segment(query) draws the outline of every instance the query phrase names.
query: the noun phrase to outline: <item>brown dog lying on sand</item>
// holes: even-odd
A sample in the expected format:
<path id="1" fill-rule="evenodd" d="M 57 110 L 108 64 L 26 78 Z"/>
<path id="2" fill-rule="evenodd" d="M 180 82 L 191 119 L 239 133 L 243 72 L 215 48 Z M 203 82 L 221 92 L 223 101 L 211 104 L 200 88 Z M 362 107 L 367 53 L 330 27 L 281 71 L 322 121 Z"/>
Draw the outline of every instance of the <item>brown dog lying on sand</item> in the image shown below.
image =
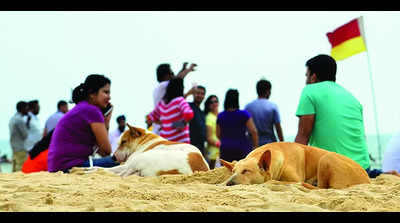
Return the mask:
<path id="1" fill-rule="evenodd" d="M 303 182 L 303 186 L 310 189 L 323 188 L 332 188 L 339 189 L 348 187 L 353 185 L 371 183 L 370 179 L 366 171 L 357 163 L 351 159 L 337 153 L 314 147 L 292 142 L 276 142 L 261 146 L 255 149 L 243 159 L 239 161 L 228 162 L 221 159 L 222 164 L 234 173 L 223 185 L 248 184 L 259 184 L 271 180 L 291 182 Z"/>

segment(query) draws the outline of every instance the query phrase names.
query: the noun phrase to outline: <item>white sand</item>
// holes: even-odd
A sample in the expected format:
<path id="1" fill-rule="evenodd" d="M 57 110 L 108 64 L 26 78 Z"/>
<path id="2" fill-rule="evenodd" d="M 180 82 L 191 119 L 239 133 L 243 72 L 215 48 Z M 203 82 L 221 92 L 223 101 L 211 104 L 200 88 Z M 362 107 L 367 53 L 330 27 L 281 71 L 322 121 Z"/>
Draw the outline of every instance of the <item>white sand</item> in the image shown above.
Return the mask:
<path id="1" fill-rule="evenodd" d="M 146 177 L 131 176 L 124 178 L 101 170 L 90 174 L 83 174 L 79 171 L 70 174 L 41 172 L 29 174 L 17 173 L 0 173 L 0 211 L 74 211 L 81 212 L 104 211 L 129 211 L 159 212 L 182 211 L 206 212 L 237 211 L 265 212 L 272 211 L 389 211 L 400 211 L 400 178 L 390 175 L 382 175 L 372 180 L 372 184 L 357 185 L 346 189 L 328 189 L 310 190 L 305 188 L 298 183 L 288 185 L 273 181 L 258 185 L 247 185 L 225 186 L 217 185 L 229 177 L 230 173 L 224 166 L 211 171 L 194 174 L 189 176 L 177 175 L 171 175 L 159 177 Z"/>

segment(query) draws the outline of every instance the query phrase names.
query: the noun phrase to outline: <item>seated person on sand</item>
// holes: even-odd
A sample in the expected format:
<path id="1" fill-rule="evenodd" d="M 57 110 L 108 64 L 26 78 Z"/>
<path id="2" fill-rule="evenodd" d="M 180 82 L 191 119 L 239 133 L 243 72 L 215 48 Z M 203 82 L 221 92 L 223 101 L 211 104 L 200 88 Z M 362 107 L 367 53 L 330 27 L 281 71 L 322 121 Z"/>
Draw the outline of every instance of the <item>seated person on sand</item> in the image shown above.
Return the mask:
<path id="1" fill-rule="evenodd" d="M 104 157 L 93 159 L 93 166 L 106 167 L 112 167 L 120 164 L 114 157 L 109 156 L 111 152 L 111 144 L 110 144 L 107 131 L 109 123 L 110 117 L 106 118 L 103 117 L 101 109 L 106 108 L 109 103 L 110 97 L 110 87 L 111 81 L 106 77 L 102 75 L 92 74 L 87 77 L 85 81 L 73 90 L 72 96 L 72 100 L 76 105 L 60 119 L 54 132 L 51 141 L 48 153 L 48 171 L 52 172 L 63 171 L 67 174 L 72 167 L 90 167 L 90 156 L 95 152 Z"/>
<path id="2" fill-rule="evenodd" d="M 30 173 L 44 171 L 48 171 L 48 167 L 47 163 L 48 157 L 48 149 L 50 145 L 52 134 L 53 136 L 54 129 L 48 133 L 39 141 L 35 144 L 33 148 L 29 151 L 27 160 L 24 163 L 22 167 L 22 172 L 25 173 Z M 110 120 L 111 118 L 111 112 L 112 108 L 111 104 L 104 109 L 102 109 L 102 113 L 104 116 L 105 120 Z"/>
<path id="3" fill-rule="evenodd" d="M 296 113 L 299 118 L 298 131 L 295 140 L 295 142 L 320 148 L 343 155 L 355 161 L 363 167 L 371 178 L 375 178 L 379 175 L 385 173 L 400 176 L 395 170 L 385 171 L 378 169 L 371 169 L 370 160 L 365 136 L 363 116 L 363 108 L 360 102 L 351 93 L 336 82 L 337 65 L 335 59 L 328 55 L 319 55 L 309 59 L 306 63 L 306 85 L 302 91 Z"/>

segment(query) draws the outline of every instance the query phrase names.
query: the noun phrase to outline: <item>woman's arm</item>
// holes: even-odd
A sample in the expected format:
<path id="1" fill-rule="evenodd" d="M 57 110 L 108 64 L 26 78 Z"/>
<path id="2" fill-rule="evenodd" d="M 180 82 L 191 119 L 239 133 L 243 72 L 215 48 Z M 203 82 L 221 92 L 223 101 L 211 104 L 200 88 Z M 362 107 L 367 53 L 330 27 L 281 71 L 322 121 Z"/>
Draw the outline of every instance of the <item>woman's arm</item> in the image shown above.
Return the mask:
<path id="1" fill-rule="evenodd" d="M 258 133 L 252 118 L 250 117 L 246 123 L 246 125 L 251 135 L 253 143 L 253 149 L 258 147 Z"/>
<path id="2" fill-rule="evenodd" d="M 106 127 L 106 123 L 94 122 L 90 124 L 91 129 L 93 132 L 95 136 L 99 149 L 98 153 L 102 156 L 106 156 L 110 155 L 111 151 L 111 145 L 108 137 L 108 133 Z"/>
<path id="3" fill-rule="evenodd" d="M 219 141 L 217 141 L 213 140 L 212 135 L 212 127 L 210 126 L 206 126 L 206 135 L 207 143 L 210 145 L 217 147 L 221 146 L 220 145 Z"/>
<path id="4" fill-rule="evenodd" d="M 216 127 L 216 135 L 219 140 L 221 140 L 221 132 L 219 124 L 217 124 Z"/>

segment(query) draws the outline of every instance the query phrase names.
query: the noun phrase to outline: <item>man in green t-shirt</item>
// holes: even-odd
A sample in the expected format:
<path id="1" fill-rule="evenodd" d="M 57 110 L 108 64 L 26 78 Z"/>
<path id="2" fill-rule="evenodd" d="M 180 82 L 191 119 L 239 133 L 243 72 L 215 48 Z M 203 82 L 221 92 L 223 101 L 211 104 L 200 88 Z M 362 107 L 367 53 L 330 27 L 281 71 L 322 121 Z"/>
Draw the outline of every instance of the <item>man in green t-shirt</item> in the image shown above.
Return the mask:
<path id="1" fill-rule="evenodd" d="M 302 91 L 299 104 L 296 113 L 299 118 L 299 123 L 298 132 L 294 142 L 317 147 L 341 154 L 352 159 L 362 166 L 369 173 L 370 177 L 375 177 L 383 172 L 379 170 L 370 170 L 370 160 L 364 131 L 363 114 L 363 109 L 361 104 L 351 93 L 335 82 L 337 68 L 336 61 L 331 57 L 327 55 L 319 55 L 307 61 L 306 81 L 306 85 Z"/>

